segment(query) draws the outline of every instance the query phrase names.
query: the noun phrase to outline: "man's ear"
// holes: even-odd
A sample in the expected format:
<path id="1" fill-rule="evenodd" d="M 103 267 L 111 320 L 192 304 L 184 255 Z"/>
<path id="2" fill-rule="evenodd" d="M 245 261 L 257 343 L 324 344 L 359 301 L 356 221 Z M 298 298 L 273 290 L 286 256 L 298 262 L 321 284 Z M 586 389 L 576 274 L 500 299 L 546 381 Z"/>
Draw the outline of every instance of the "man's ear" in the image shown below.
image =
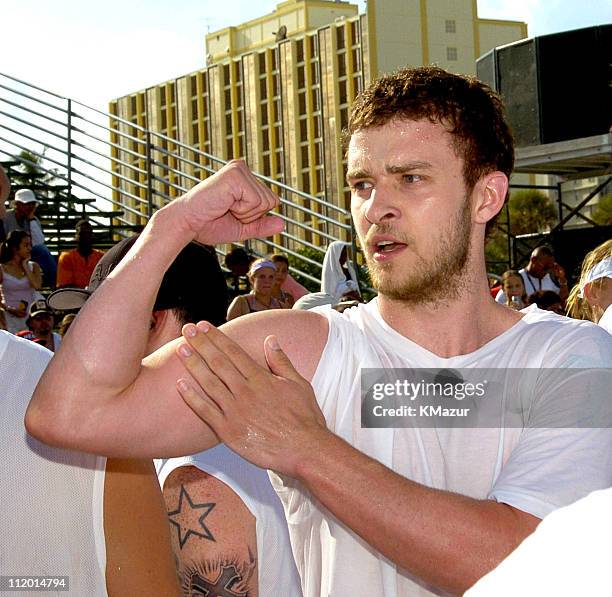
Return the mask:
<path id="1" fill-rule="evenodd" d="M 151 320 L 150 325 L 150 334 L 160 333 L 158 332 L 163 329 L 166 322 L 168 316 L 169 310 L 157 310 L 152 312 Z"/>
<path id="2" fill-rule="evenodd" d="M 474 189 L 473 200 L 473 218 L 475 223 L 485 224 L 497 215 L 503 207 L 508 189 L 509 183 L 507 176 L 499 170 L 485 175 L 479 180 Z"/>

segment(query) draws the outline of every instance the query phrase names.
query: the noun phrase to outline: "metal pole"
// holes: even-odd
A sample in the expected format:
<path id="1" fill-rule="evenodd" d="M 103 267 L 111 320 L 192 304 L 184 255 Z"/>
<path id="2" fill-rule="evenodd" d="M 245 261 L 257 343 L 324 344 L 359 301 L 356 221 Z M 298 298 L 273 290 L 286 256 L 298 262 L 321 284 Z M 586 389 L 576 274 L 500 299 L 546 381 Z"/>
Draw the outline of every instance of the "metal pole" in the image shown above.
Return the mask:
<path id="1" fill-rule="evenodd" d="M 147 215 L 150 220 L 153 213 L 153 198 L 152 175 L 152 167 L 151 144 L 151 135 L 149 130 L 147 130 L 146 135 L 146 161 L 147 183 Z"/>
<path id="2" fill-rule="evenodd" d="M 67 170 L 68 196 L 68 202 L 72 201 L 71 200 L 72 192 L 72 111 L 71 107 L 72 105 L 72 100 L 68 98 L 67 103 L 67 107 L 68 111 L 67 116 Z"/>
<path id="3" fill-rule="evenodd" d="M 562 230 L 563 228 L 563 210 L 562 195 L 561 182 L 557 183 L 557 197 L 559 217 L 559 229 Z"/>

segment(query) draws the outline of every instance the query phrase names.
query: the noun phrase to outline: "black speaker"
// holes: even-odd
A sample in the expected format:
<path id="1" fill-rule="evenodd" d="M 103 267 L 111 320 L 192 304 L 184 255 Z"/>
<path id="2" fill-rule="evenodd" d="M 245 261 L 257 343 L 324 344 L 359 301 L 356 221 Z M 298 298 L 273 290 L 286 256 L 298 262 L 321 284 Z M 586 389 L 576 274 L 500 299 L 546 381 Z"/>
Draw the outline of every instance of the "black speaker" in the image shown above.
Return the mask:
<path id="1" fill-rule="evenodd" d="M 612 89 L 612 25 L 603 25 L 522 40 L 494 49 L 477 60 L 477 76 L 501 94 L 506 105 L 517 146 L 521 147 L 562 141 L 608 133 L 611 123 Z"/>

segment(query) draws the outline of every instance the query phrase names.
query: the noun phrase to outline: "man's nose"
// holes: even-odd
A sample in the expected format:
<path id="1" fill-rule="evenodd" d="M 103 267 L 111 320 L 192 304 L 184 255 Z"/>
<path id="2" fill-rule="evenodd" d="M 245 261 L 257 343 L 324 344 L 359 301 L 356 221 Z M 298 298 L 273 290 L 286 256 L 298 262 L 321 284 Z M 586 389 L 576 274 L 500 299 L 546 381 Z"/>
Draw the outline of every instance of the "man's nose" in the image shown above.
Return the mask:
<path id="1" fill-rule="evenodd" d="M 395 203 L 395 196 L 393 192 L 384 185 L 379 185 L 373 189 L 368 200 L 364 201 L 362 208 L 362 212 L 367 220 L 373 224 L 377 224 L 400 217 L 401 212 Z"/>

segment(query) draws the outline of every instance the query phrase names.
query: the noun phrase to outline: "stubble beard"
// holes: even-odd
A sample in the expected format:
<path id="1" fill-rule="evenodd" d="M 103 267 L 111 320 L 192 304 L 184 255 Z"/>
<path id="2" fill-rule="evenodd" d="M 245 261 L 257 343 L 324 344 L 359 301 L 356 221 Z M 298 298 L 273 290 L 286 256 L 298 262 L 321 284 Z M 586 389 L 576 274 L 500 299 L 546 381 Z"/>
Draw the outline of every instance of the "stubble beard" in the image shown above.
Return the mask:
<path id="1" fill-rule="evenodd" d="M 377 263 L 366 252 L 366 260 L 371 280 L 379 294 L 391 300 L 416 305 L 446 303 L 464 292 L 467 285 L 466 275 L 470 250 L 471 222 L 469 197 L 466 197 L 455 218 L 451 220 L 441 235 L 436 255 L 430 261 L 420 256 L 419 262 L 414 265 L 413 270 L 399 279 L 394 271 L 397 263 Z M 377 226 L 376 232 L 380 234 L 394 234 L 391 227 Z M 411 239 L 406 238 L 407 251 L 411 251 Z"/>

